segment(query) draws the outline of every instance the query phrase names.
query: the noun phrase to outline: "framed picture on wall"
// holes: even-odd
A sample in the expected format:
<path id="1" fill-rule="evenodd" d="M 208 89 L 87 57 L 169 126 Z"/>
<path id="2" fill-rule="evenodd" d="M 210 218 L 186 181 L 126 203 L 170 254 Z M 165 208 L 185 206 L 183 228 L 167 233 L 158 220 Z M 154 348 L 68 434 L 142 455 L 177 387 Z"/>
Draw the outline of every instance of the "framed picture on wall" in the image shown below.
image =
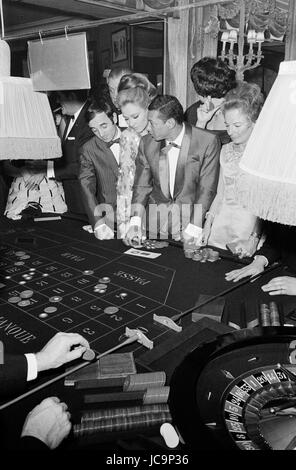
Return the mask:
<path id="1" fill-rule="evenodd" d="M 126 28 L 124 28 L 120 30 L 113 33 L 112 34 L 111 40 L 112 44 L 112 61 L 115 62 L 119 62 L 127 59 L 128 57 L 127 44 L 127 32 Z"/>

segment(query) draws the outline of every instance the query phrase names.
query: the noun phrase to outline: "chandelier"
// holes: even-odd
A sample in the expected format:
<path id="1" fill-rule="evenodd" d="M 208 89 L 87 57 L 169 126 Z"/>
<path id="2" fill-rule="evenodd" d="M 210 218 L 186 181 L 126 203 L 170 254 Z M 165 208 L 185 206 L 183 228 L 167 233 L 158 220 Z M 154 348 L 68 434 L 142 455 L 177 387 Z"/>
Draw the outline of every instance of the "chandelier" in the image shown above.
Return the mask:
<path id="1" fill-rule="evenodd" d="M 220 28 L 222 31 L 221 39 L 222 45 L 222 51 L 220 57 L 223 61 L 226 61 L 231 69 L 235 70 L 237 80 L 244 80 L 244 71 L 256 68 L 259 66 L 263 57 L 262 50 L 262 44 L 266 38 L 272 37 L 276 40 L 282 40 L 286 31 L 287 21 L 287 12 L 283 12 L 277 7 L 276 0 L 237 0 L 223 5 L 218 6 L 219 16 L 223 24 L 228 26 Z"/>

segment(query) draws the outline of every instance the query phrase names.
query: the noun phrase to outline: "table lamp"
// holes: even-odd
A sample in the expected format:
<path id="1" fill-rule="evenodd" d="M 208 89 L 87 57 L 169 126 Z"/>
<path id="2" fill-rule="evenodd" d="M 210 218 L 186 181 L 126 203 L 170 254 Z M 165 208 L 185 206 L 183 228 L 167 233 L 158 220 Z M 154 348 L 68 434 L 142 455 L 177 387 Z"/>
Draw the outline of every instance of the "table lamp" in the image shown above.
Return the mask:
<path id="1" fill-rule="evenodd" d="M 236 193 L 240 204 L 249 211 L 262 219 L 287 225 L 296 225 L 296 97 L 296 61 L 285 61 L 280 64 L 279 73 L 265 102 L 248 142 L 239 166 L 243 170 L 236 183 Z"/>
<path id="2" fill-rule="evenodd" d="M 31 79 L 19 77 L 14 77 L 10 76 L 10 50 L 8 45 L 4 40 L 0 40 L 0 160 L 12 159 L 10 160 L 28 159 L 32 160 L 51 159 L 61 157 L 62 153 L 60 140 L 58 136 L 47 95 L 45 93 L 33 91 Z"/>

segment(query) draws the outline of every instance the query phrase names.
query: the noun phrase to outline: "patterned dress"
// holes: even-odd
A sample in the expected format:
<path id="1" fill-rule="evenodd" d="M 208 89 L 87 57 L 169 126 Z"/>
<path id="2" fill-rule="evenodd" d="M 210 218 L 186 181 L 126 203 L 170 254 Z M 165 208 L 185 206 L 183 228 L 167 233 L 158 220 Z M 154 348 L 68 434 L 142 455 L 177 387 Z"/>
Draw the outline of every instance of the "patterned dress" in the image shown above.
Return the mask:
<path id="1" fill-rule="evenodd" d="M 231 242 L 235 242 L 248 239 L 254 229 L 257 217 L 246 210 L 238 204 L 235 194 L 235 183 L 240 172 L 239 163 L 244 151 L 245 146 L 239 145 L 235 145 L 232 142 L 222 147 L 220 158 L 220 163 L 223 174 L 224 192 L 222 200 L 217 208 L 212 226 L 208 244 L 225 249 L 227 244 Z"/>
<path id="2" fill-rule="evenodd" d="M 138 152 L 139 143 L 142 136 L 130 128 L 128 128 L 122 132 L 120 139 L 119 173 L 117 185 L 117 234 L 118 238 L 124 238 L 125 235 L 129 227 L 129 223 L 131 211 L 132 192 L 133 188 L 135 174 L 136 164 L 135 162 Z"/>
<path id="3" fill-rule="evenodd" d="M 26 179 L 20 175 L 14 178 L 9 191 L 5 212 L 6 217 L 13 219 L 20 219 L 20 214 L 30 203 L 35 202 L 39 204 L 42 212 L 47 213 L 55 213 L 60 214 L 66 212 L 67 208 L 62 183 L 55 180 L 44 177 L 40 184 L 36 188 L 29 190 L 26 187 Z"/>

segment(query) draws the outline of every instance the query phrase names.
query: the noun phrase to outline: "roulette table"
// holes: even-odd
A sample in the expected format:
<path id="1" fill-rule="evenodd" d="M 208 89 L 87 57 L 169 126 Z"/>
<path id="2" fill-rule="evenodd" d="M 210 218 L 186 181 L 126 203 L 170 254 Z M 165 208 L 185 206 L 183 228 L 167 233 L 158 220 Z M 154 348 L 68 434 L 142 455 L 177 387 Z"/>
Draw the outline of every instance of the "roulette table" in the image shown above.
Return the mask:
<path id="1" fill-rule="evenodd" d="M 272 277 L 283 272 L 283 267 L 275 266 L 252 283 L 248 280 L 235 284 L 229 284 L 225 279 L 225 273 L 246 263 L 221 250 L 219 261 L 202 263 L 185 258 L 183 251 L 177 243 L 152 251 L 161 255 L 153 259 L 127 254 L 128 248 L 119 240 L 98 241 L 93 235 L 83 231 L 81 221 L 64 217 L 60 220 L 35 222 L 31 220 L 13 221 L 0 218 L 0 340 L 9 354 L 37 352 L 58 331 L 80 333 L 88 340 L 92 349 L 99 354 L 121 343 L 126 327 L 140 329 L 153 343 L 153 349 L 148 351 L 142 344 L 135 343 L 123 348 L 122 352 L 132 352 L 139 372 L 165 371 L 170 388 L 173 420 L 183 435 L 183 430 L 174 407 L 174 396 L 178 396 L 179 388 L 177 377 L 183 360 L 210 339 L 215 341 L 235 328 L 244 328 L 257 314 L 258 302 L 267 298 L 259 287 Z M 68 389 L 61 380 L 1 412 L 1 429 L 5 431 L 2 443 L 10 443 L 18 436 L 27 413 L 46 396 L 57 396 L 69 404 L 74 424 L 81 408 L 81 397 Z M 203 323 L 192 321 L 191 312 L 202 296 L 206 297 L 209 306 L 219 297 L 223 297 L 225 303 L 220 322 L 211 319 L 211 335 L 201 333 Z M 181 315 L 178 325 L 183 328 L 180 333 L 152 320 L 154 314 L 170 318 Z M 283 325 L 286 314 L 294 310 L 296 303 L 293 299 L 278 298 Z M 58 375 L 58 371 L 48 371 L 40 374 L 34 385 Z M 196 387 L 186 375 L 185 388 Z M 238 447 L 234 438 L 224 445 Z M 191 440 L 186 438 L 186 445 L 191 446 Z M 211 435 L 213 443 L 217 440 L 215 435 Z M 225 389 L 219 389 L 223 396 Z M 254 304 L 249 299 L 257 299 Z M 209 443 L 203 442 L 202 447 Z"/>

